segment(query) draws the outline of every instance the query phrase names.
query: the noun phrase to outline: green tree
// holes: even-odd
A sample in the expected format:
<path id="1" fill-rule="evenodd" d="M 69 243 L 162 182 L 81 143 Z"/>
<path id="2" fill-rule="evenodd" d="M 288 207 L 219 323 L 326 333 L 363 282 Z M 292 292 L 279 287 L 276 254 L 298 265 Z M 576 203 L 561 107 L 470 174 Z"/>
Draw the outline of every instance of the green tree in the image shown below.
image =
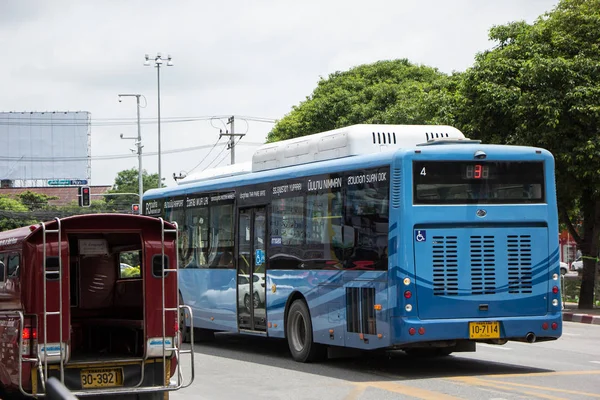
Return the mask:
<path id="1" fill-rule="evenodd" d="M 461 79 L 459 74 L 448 76 L 431 67 L 415 65 L 404 59 L 398 59 L 359 66 L 344 72 L 336 72 L 319 81 L 312 95 L 308 97 L 277 123 L 267 137 L 267 142 L 272 142 L 297 137 L 350 125 L 363 123 L 382 124 L 440 124 L 451 123 L 455 120 L 454 105 L 458 100 L 457 89 Z"/>
<path id="2" fill-rule="evenodd" d="M 474 66 L 465 73 L 461 92 L 464 96 L 457 125 L 471 137 L 490 142 L 537 146 L 550 150 L 555 155 L 560 222 L 566 225 L 585 257 L 579 304 L 580 308 L 592 307 L 596 258 L 599 251 L 600 223 L 600 0 L 562 0 L 554 9 L 540 17 L 532 24 L 516 22 L 490 29 L 490 39 L 498 43 L 495 48 L 478 55 Z M 574 227 L 575 210 L 579 210 L 583 224 L 580 235 Z"/>
<path id="3" fill-rule="evenodd" d="M 108 193 L 133 193 L 137 194 L 139 191 L 139 182 L 138 169 L 134 168 L 126 170 L 120 171 L 115 179 L 115 183 Z M 140 203 L 139 196 L 135 195 L 125 196 L 114 196 L 106 195 L 107 205 L 115 211 L 128 212 L 130 211 L 131 204 L 136 204 Z M 146 170 L 142 170 L 143 191 L 156 188 L 158 187 L 158 174 L 148 174 Z"/>
<path id="4" fill-rule="evenodd" d="M 49 208 L 49 200 L 54 200 L 59 198 L 56 196 L 50 196 L 33 192 L 33 191 L 28 190 L 23 192 L 18 195 L 21 203 L 26 206 L 31 211 L 45 209 Z"/>
<path id="5" fill-rule="evenodd" d="M 5 196 L 0 196 L 0 231 L 3 231 L 13 229 L 31 224 L 37 223 L 36 219 L 30 217 L 29 211 L 28 207 L 23 204 L 18 200 Z"/>

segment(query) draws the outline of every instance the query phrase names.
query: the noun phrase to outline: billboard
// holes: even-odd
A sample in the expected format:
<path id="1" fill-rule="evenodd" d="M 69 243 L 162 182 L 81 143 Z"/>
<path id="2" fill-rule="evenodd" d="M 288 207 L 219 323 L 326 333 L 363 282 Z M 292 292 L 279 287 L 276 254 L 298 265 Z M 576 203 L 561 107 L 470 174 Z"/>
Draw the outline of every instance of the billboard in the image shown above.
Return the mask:
<path id="1" fill-rule="evenodd" d="M 90 139 L 91 135 L 90 126 L 90 113 L 85 111 L 73 112 L 0 112 L 0 179 L 15 181 L 45 181 L 44 187 L 50 181 L 88 181 L 90 177 Z"/>

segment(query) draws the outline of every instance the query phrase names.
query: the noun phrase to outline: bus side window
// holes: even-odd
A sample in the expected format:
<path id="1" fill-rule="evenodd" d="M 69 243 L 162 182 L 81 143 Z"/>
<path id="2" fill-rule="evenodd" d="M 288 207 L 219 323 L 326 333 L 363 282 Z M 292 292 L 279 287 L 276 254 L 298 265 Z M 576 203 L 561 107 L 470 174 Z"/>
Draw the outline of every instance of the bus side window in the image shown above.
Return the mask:
<path id="1" fill-rule="evenodd" d="M 19 275 L 20 265 L 19 267 L 20 262 L 20 258 L 19 254 L 11 254 L 8 258 L 7 278 L 11 278 L 18 277 Z"/>
<path id="2" fill-rule="evenodd" d="M 4 255 L 0 255 L 0 282 L 2 285 L 2 287 L 5 280 L 5 271 L 6 269 L 5 264 L 3 260 L 4 259 Z"/>

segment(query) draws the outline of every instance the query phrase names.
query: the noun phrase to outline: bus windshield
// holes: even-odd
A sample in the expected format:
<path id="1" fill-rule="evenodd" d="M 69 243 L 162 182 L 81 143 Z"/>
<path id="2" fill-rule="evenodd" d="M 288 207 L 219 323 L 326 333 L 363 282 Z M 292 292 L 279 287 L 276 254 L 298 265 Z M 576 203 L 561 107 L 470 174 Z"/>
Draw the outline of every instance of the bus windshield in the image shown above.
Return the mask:
<path id="1" fill-rule="evenodd" d="M 413 195 L 414 204 L 514 204 L 545 203 L 544 176 L 543 162 L 499 161 L 489 162 L 477 161 L 413 161 Z"/>

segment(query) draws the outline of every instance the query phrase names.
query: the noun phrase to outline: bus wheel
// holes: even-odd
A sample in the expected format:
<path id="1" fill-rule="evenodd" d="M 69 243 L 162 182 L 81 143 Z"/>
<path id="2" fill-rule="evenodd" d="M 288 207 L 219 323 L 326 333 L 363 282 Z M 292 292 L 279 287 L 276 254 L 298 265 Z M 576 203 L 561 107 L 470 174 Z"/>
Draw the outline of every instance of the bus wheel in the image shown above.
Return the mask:
<path id="1" fill-rule="evenodd" d="M 310 362 L 325 358 L 326 354 L 326 350 L 325 346 L 313 342 L 313 333 L 311 320 L 309 311 L 305 302 L 301 300 L 295 300 L 292 304 L 288 312 L 287 318 L 286 333 L 289 349 L 294 360 L 300 362 Z"/>
<path id="2" fill-rule="evenodd" d="M 403 351 L 408 355 L 412 357 L 443 357 L 448 356 L 452 353 L 452 349 L 448 347 L 449 348 L 408 348 Z"/>

